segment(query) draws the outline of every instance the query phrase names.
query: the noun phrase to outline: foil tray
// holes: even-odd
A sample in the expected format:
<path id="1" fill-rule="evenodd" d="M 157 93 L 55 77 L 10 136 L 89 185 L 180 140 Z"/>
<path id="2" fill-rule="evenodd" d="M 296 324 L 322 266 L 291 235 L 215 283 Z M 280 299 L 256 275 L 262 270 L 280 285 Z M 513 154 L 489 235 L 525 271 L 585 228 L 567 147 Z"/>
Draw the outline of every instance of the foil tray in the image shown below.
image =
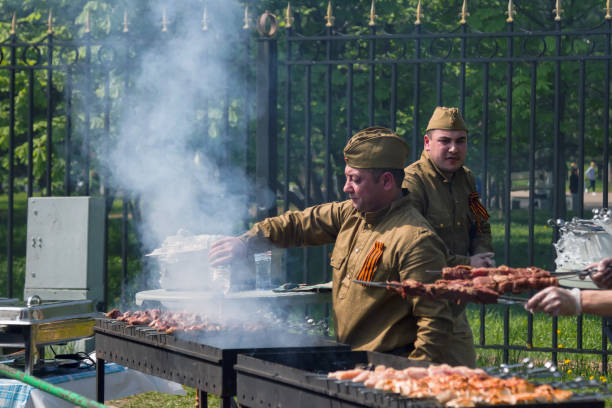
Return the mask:
<path id="1" fill-rule="evenodd" d="M 0 303 L 0 325 L 32 325 L 70 319 L 87 318 L 93 319 L 97 314 L 94 310 L 93 302 L 89 300 L 63 301 L 41 301 L 40 298 L 33 297 L 27 301 L 16 301 L 5 303 Z"/>

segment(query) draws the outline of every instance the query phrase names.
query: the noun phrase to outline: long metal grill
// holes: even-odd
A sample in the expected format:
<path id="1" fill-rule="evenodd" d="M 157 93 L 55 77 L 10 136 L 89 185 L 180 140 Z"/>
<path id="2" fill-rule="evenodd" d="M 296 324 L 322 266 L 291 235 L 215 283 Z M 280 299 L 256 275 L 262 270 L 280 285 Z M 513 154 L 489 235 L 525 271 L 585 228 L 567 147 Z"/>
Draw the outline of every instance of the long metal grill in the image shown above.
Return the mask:
<path id="1" fill-rule="evenodd" d="M 291 407 L 302 408 L 333 407 L 390 407 L 397 408 L 442 407 L 435 399 L 412 399 L 403 397 L 397 394 L 365 387 L 361 384 L 327 378 L 327 372 L 354 368 L 357 365 L 382 365 L 399 369 L 403 369 L 412 366 L 423 366 L 428 364 L 386 354 L 354 351 L 350 352 L 339 351 L 319 353 L 274 354 L 255 356 L 239 355 L 235 367 L 237 378 L 237 399 L 241 407 Z M 560 403 L 521 404 L 520 407 L 549 408 L 588 406 L 593 407 L 604 407 L 604 400 L 582 395 Z M 496 407 L 509 407 L 506 405 L 496 405 Z"/>
<path id="2" fill-rule="evenodd" d="M 234 366 L 238 353 L 254 356 L 266 353 L 278 353 L 346 351 L 348 347 L 322 337 L 277 332 L 273 330 L 245 331 L 236 330 L 196 335 L 164 334 L 156 331 L 147 326 L 132 326 L 110 319 L 97 319 L 94 329 L 98 362 L 97 379 L 98 383 L 97 390 L 98 401 L 103 401 L 104 389 L 102 368 L 104 360 L 112 361 L 136 370 L 198 389 L 203 392 L 217 395 L 222 398 L 221 407 L 231 407 L 231 396 L 236 395 L 236 387 Z"/>

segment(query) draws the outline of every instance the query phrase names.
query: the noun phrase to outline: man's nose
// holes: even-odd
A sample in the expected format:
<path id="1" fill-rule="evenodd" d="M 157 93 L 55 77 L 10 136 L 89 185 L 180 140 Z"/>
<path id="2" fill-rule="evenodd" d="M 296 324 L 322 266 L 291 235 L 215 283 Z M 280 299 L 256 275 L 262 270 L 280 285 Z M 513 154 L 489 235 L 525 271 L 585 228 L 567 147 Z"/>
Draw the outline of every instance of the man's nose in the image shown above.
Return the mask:
<path id="1" fill-rule="evenodd" d="M 348 193 L 352 191 L 352 189 L 349 182 L 347 181 L 349 180 L 347 180 L 344 185 L 343 190 L 346 193 Z"/>
<path id="2" fill-rule="evenodd" d="M 450 143 L 449 146 L 448 150 L 451 152 L 453 152 L 457 150 L 457 145 L 454 143 Z"/>

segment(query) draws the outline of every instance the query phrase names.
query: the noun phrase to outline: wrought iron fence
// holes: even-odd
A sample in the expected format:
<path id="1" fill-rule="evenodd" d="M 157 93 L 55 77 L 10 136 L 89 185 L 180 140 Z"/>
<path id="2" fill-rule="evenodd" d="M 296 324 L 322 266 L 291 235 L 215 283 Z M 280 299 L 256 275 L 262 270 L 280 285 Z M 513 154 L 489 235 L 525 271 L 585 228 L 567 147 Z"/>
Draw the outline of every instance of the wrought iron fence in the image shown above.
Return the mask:
<path id="1" fill-rule="evenodd" d="M 281 132 L 284 145 L 280 196 L 285 210 L 342 198 L 343 161 L 340 153 L 345 142 L 358 129 L 373 125 L 384 125 L 398 131 L 410 143 L 412 160 L 417 159 L 422 148 L 422 136 L 426 121 L 436 105 L 458 106 L 468 122 L 470 147 L 467 164 L 482 183 L 481 197 L 504 226 L 502 247 L 498 248 L 497 260 L 517 266 L 542 265 L 554 269 L 552 243 L 558 239 L 558 230 L 548 230 L 545 245 L 536 240 L 536 226 L 547 220 L 567 217 L 566 184 L 569 161 L 576 161 L 579 169 L 585 169 L 585 156 L 597 157 L 603 172 L 603 196 L 600 207 L 608 207 L 610 53 L 612 21 L 608 4 L 598 26 L 587 29 L 563 29 L 560 3 L 554 10 L 554 22 L 551 30 L 529 31 L 515 28 L 515 10 L 509 1 L 505 30 L 497 32 L 479 32 L 469 26 L 467 6 L 464 0 L 457 31 L 448 32 L 428 32 L 422 23 L 421 4 L 419 0 L 413 25 L 402 32 L 386 33 L 377 24 L 373 1 L 366 33 L 349 33 L 334 29 L 331 2 L 327 10 L 325 26 L 319 35 L 303 35 L 293 29 L 290 5 L 286 11 L 282 43 L 279 94 L 283 95 Z M 577 319 L 577 347 L 568 349 L 558 342 L 558 318 L 552 318 L 551 347 L 533 347 L 533 316 L 523 313 L 520 318 L 527 320 L 524 344 L 510 344 L 510 306 L 503 308 L 503 344 L 486 344 L 487 307 L 480 309 L 479 347 L 503 350 L 503 358 L 507 363 L 511 350 L 550 352 L 553 360 L 557 360 L 558 352 L 600 354 L 603 370 L 607 370 L 608 348 L 606 336 L 602 334 L 601 349 L 583 348 L 582 319 Z M 306 249 L 292 255 L 301 260 L 304 280 L 330 280 L 325 260 L 328 250 Z M 512 210 L 513 175 L 520 171 L 527 173 L 527 205 L 525 210 Z M 527 244 L 512 251 L 513 222 L 519 211 L 526 214 Z M 585 217 L 583 198 L 579 198 L 574 215 Z M 298 266 L 291 256 L 285 265 Z M 269 114 L 276 115 L 275 104 L 271 103 Z M 260 41 L 276 42 L 274 35 Z M 579 192 L 585 187 L 580 176 Z"/>
<path id="2" fill-rule="evenodd" d="M 465 1 L 457 31 L 427 32 L 419 1 L 414 23 L 401 32 L 387 33 L 378 26 L 373 5 L 365 32 L 349 33 L 335 29 L 331 4 L 322 34 L 304 36 L 294 29 L 289 6 L 281 28 L 272 13 L 262 14 L 254 59 L 248 22 L 234 42 L 242 83 L 220 85 L 217 95 L 202 95 L 200 127 L 203 143 L 212 143 L 207 130 L 216 125 L 227 136 L 217 148 L 221 163 L 236 145 L 256 146 L 255 150 L 240 149 L 236 159 L 249 174 L 255 174 L 258 217 L 277 214 L 277 205 L 284 210 L 342 198 L 343 158 L 339 155 L 345 142 L 356 130 L 371 125 L 385 125 L 396 130 L 411 144 L 411 159 L 416 160 L 422 147 L 422 130 L 435 105 L 452 105 L 460 107 L 470 127 L 469 165 L 482 183 L 481 196 L 503 226 L 498 261 L 518 266 L 544 262 L 543 266 L 552 267 L 551 243 L 556 239 L 556 231 L 547 231 L 549 242 L 538 247 L 536 226 L 544 219 L 566 217 L 566 162 L 576 161 L 579 169 L 584 169 L 585 157 L 597 158 L 602 169 L 603 190 L 602 207 L 608 207 L 609 115 L 612 20 L 609 5 L 600 25 L 590 29 L 563 29 L 560 5 L 551 30 L 527 31 L 515 28 L 513 7 L 509 1 L 505 31 L 483 33 L 471 28 Z M 20 40 L 14 24 L 10 37 L 0 44 L 0 73 L 7 78 L 8 92 L 3 96 L 8 118 L 7 249 L 7 296 L 15 296 L 13 270 L 16 239 L 14 232 L 14 196 L 20 188 L 29 195 L 104 195 L 109 203 L 121 200 L 121 243 L 109 242 L 121 260 L 120 272 L 123 300 L 127 296 L 131 217 L 137 217 L 137 208 L 128 192 L 115 191 L 97 171 L 95 149 L 113 136 L 113 120 L 129 99 L 132 62 L 140 49 L 128 30 L 127 17 L 118 41 L 92 39 L 88 34 L 78 40 L 62 41 L 54 38 L 52 26 L 44 40 L 35 44 Z M 557 318 L 552 319 L 551 347 L 533 347 L 533 319 L 529 314 L 524 345 L 510 344 L 510 307 L 503 308 L 503 344 L 486 343 L 487 307 L 480 308 L 479 347 L 501 349 L 506 362 L 512 350 L 549 352 L 555 361 L 559 351 Z M 288 251 L 284 263 L 287 276 L 307 282 L 330 280 L 326 248 Z M 577 319 L 577 347 L 562 349 L 568 353 L 601 355 L 602 369 L 607 372 L 609 350 L 602 321 L 602 348 L 583 348 L 582 319 Z M 527 209 L 512 209 L 513 173 L 526 173 Z M 524 246 L 512 247 L 513 220 L 525 216 L 528 239 Z M 45 157 L 34 157 L 36 136 L 45 134 Z M 236 102 L 245 106 L 237 123 L 230 124 L 230 111 Z M 43 182 L 37 186 L 34 167 L 44 165 Z M 45 94 L 45 104 L 35 106 L 36 92 Z M 579 199 L 575 214 L 584 217 L 584 201 Z M 272 205 L 264 187 L 277 193 Z M 222 115 L 213 118 L 207 113 L 216 108 Z M 257 94 L 250 95 L 253 79 L 257 85 Z M 27 158 L 17 160 L 14 152 L 18 151 Z M 579 192 L 585 187 L 580 176 Z M 205 20 L 202 35 L 208 35 Z"/>

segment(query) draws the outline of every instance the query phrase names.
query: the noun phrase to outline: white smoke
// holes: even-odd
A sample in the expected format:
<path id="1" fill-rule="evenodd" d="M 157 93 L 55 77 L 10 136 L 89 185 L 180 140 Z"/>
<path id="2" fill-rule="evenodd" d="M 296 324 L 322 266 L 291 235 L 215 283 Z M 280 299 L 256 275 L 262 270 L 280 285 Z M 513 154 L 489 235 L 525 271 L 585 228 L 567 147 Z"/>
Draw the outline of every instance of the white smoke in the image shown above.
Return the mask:
<path id="1" fill-rule="evenodd" d="M 222 40 L 224 33 L 203 32 L 201 20 L 205 4 L 198 2 L 171 2 L 153 1 L 150 6 L 153 23 L 160 27 L 164 13 L 169 29 L 158 39 L 142 42 L 146 47 L 134 49 L 136 57 L 129 68 L 130 84 L 117 128 L 118 137 L 107 156 L 112 185 L 131 198 L 136 197 L 140 199 L 142 214 L 141 237 L 145 248 L 156 248 L 165 238 L 183 228 L 195 233 L 232 234 L 245 216 L 246 196 L 231 191 L 244 191 L 247 181 L 240 169 L 219 168 L 217 162 L 223 138 L 228 138 L 219 122 L 222 105 L 223 84 L 241 83 L 239 78 L 231 77 L 239 70 L 232 69 L 230 60 L 233 43 Z M 231 26 L 235 32 L 240 30 L 239 14 L 242 10 L 237 2 L 220 1 L 206 3 L 209 19 L 214 12 L 214 23 L 208 22 L 210 29 L 223 30 Z M 211 110 L 206 110 L 202 102 L 207 97 Z"/>

